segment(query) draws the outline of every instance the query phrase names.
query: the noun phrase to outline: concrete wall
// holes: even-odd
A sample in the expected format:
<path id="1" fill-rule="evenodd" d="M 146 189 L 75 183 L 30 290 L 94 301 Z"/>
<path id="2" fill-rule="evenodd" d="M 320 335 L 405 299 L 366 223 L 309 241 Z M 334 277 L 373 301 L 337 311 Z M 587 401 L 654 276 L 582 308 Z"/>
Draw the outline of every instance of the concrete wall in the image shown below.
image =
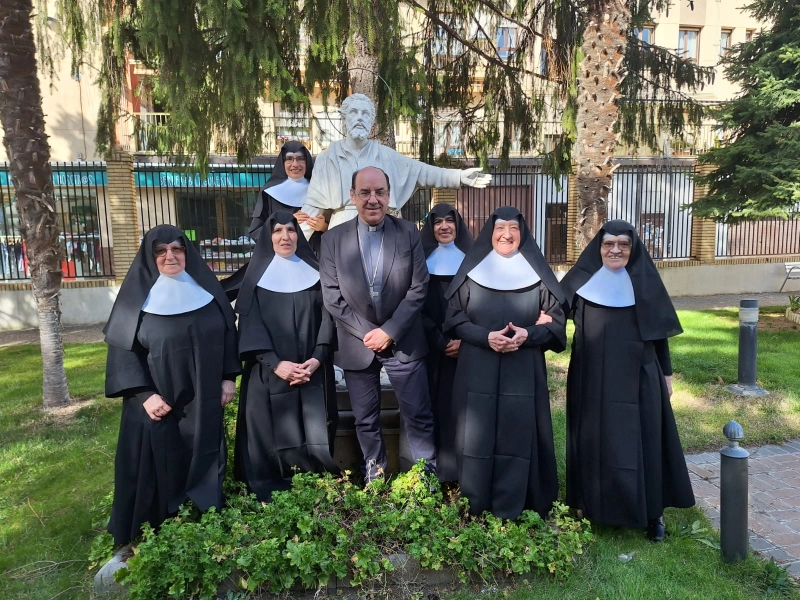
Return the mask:
<path id="1" fill-rule="evenodd" d="M 67 288 L 61 290 L 62 325 L 67 326 L 76 326 L 103 323 L 107 320 L 119 290 L 118 284 L 112 286 L 80 288 Z M 0 290 L 0 331 L 26 329 L 38 327 L 37 313 L 32 291 L 28 290 Z"/>

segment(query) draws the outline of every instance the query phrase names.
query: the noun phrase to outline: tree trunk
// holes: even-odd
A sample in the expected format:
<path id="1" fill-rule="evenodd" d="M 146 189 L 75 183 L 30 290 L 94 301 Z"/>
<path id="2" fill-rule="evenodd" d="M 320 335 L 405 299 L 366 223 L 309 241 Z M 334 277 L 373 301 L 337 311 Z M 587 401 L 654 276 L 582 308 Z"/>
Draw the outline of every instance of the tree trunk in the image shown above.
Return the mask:
<path id="1" fill-rule="evenodd" d="M 4 143 L 10 164 L 11 179 L 16 192 L 21 232 L 25 245 L 39 320 L 43 370 L 43 408 L 62 406 L 70 401 L 63 360 L 64 356 L 60 325 L 59 293 L 62 277 L 59 235 L 50 164 L 50 151 L 44 125 L 33 32 L 31 24 L 32 0 L 1 0 L 0 5 L 0 118 L 5 132 Z"/>
<path id="2" fill-rule="evenodd" d="M 370 136 L 375 138 L 382 144 L 394 149 L 396 148 L 394 125 L 391 119 L 393 115 L 387 114 L 387 108 L 379 105 L 376 85 L 382 85 L 377 78 L 380 67 L 378 59 L 374 51 L 370 48 L 367 40 L 361 32 L 355 31 L 347 48 L 347 59 L 350 81 L 351 93 L 361 93 L 369 97 L 376 108 L 377 115 L 383 113 L 384 119 L 377 119 Z M 382 120 L 388 124 L 381 129 L 378 122 Z"/>
<path id="3" fill-rule="evenodd" d="M 578 218 L 576 225 L 576 243 L 579 250 L 583 249 L 606 221 L 608 193 L 611 189 L 612 174 L 616 167 L 613 160 L 618 134 L 613 133 L 618 113 L 619 87 L 625 76 L 624 60 L 626 47 L 626 35 L 631 18 L 630 11 L 624 0 L 593 0 L 590 4 L 582 50 L 585 57 L 581 65 L 578 76 L 577 121 L 577 133 L 573 156 L 577 168 Z"/>

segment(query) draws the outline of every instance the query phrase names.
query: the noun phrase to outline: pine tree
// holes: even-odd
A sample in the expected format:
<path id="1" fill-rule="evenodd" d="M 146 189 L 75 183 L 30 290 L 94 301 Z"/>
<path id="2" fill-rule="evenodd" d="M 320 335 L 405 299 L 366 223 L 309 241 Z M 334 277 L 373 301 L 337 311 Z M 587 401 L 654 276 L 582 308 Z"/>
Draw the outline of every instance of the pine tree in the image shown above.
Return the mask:
<path id="1" fill-rule="evenodd" d="M 701 156 L 698 163 L 712 166 L 710 172 L 697 180 L 709 186 L 708 196 L 692 205 L 695 214 L 731 223 L 747 219 L 786 215 L 800 210 L 800 62 L 800 4 L 793 0 L 757 0 L 747 8 L 757 19 L 772 23 L 771 27 L 752 40 L 734 47 L 725 62 L 725 71 L 728 78 L 742 85 L 743 92 L 741 96 L 723 105 L 716 115 L 722 127 L 731 134 L 725 144 Z"/>

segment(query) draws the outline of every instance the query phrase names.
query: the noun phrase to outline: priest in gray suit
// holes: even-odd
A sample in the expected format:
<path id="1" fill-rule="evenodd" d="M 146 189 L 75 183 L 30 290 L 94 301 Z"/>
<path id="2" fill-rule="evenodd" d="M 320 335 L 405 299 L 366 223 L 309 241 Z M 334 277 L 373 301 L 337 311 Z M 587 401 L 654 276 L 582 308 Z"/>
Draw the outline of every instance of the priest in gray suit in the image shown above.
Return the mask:
<path id="1" fill-rule="evenodd" d="M 481 168 L 457 169 L 445 169 L 426 164 L 403 155 L 388 147 L 368 138 L 375 120 L 375 107 L 367 95 L 356 93 L 346 98 L 339 111 L 344 121 L 347 135 L 345 139 L 334 142 L 315 159 L 314 176 L 311 180 L 299 220 L 307 238 L 315 232 L 304 222 L 307 216 L 316 216 L 326 211 L 333 211 L 329 223 L 330 229 L 355 217 L 357 213 L 355 205 L 350 199 L 349 189 L 352 173 L 367 166 L 378 165 L 383 169 L 392 183 L 393 192 L 389 201 L 389 210 L 396 211 L 403 207 L 417 188 L 459 188 L 463 185 L 482 188 L 487 186 L 491 180 L 491 175 L 481 173 Z"/>
<path id="2" fill-rule="evenodd" d="M 434 425 L 430 402 L 424 358 L 428 350 L 421 318 L 429 278 L 420 236 L 414 224 L 386 215 L 390 202 L 390 178 L 378 167 L 366 167 L 353 173 L 349 195 L 359 218 L 350 220 L 323 235 L 320 258 L 320 276 L 325 307 L 337 322 L 338 348 L 334 360 L 343 370 L 356 422 L 356 433 L 365 459 L 367 483 L 382 476 L 387 466 L 386 451 L 380 425 L 380 369 L 384 367 L 395 391 L 413 459 L 425 459 L 430 470 L 435 471 Z"/>

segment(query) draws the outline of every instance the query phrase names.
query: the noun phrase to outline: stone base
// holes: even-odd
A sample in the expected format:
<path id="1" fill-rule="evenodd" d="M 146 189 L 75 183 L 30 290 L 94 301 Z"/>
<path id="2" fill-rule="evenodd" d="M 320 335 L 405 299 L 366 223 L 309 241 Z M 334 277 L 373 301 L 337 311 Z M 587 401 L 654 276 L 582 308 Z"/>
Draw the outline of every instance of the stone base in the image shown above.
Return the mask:
<path id="1" fill-rule="evenodd" d="M 115 581 L 114 574 L 118 571 L 127 567 L 126 561 L 132 554 L 130 545 L 126 545 L 116 551 L 114 555 L 97 573 L 94 578 L 94 587 L 95 597 L 101 599 L 114 599 L 127 598 L 129 594 L 127 589 L 123 586 Z"/>
<path id="2" fill-rule="evenodd" d="M 769 395 L 768 391 L 756 385 L 752 386 L 740 384 L 739 383 L 726 386 L 728 391 L 738 396 L 752 396 L 756 397 Z"/>
<path id="3" fill-rule="evenodd" d="M 786 309 L 785 318 L 788 320 L 795 323 L 800 324 L 800 313 L 792 311 L 790 307 Z"/>

